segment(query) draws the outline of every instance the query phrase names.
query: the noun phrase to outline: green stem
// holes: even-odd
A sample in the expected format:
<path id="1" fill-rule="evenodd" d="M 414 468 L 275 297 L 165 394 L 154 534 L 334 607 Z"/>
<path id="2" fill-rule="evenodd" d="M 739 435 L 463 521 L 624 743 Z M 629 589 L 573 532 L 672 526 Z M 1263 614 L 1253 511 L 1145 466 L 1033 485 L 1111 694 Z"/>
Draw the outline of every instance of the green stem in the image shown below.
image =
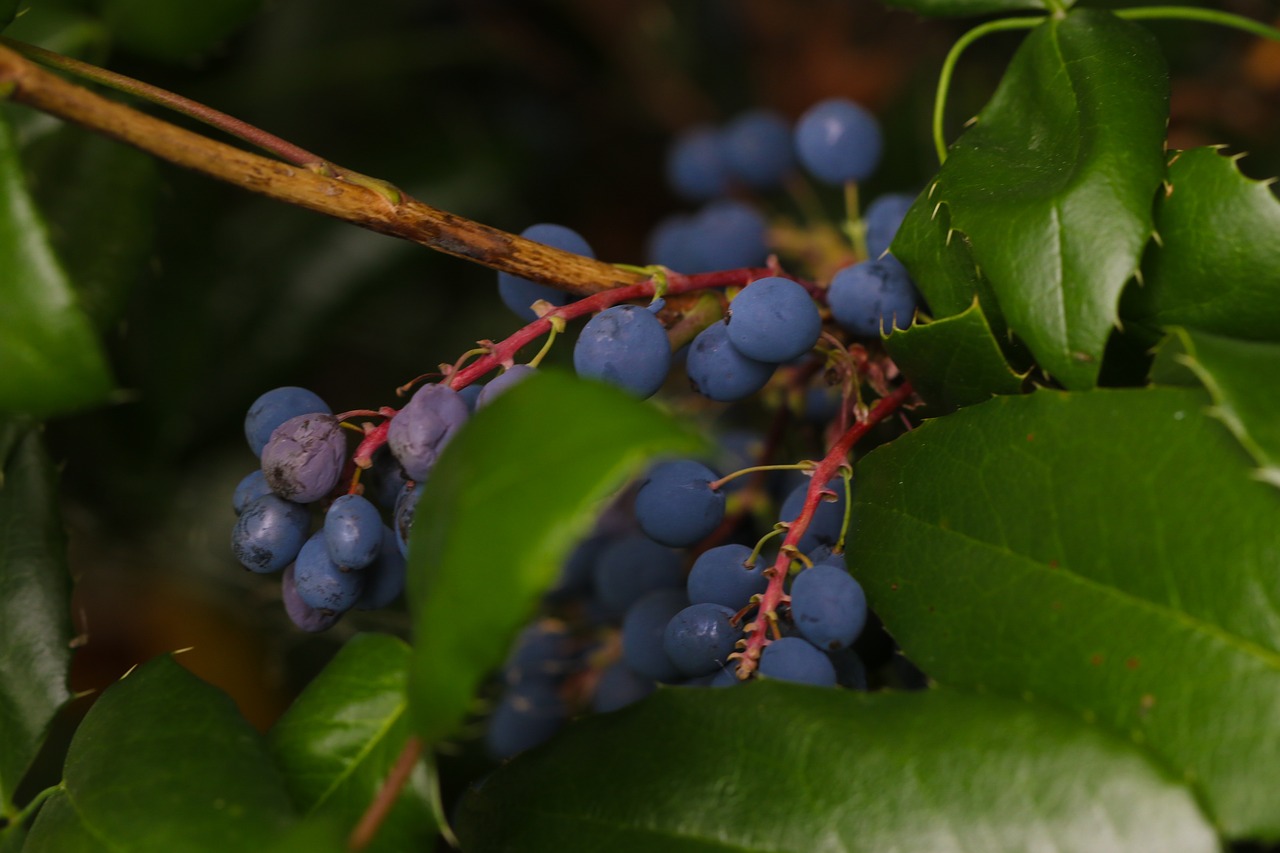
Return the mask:
<path id="1" fill-rule="evenodd" d="M 717 491 L 729 482 L 741 476 L 758 472 L 789 470 L 807 471 L 816 467 L 816 463 L 808 461 L 803 461 L 796 463 L 754 466 L 735 471 L 709 484 L 709 488 L 713 491 Z"/>
<path id="2" fill-rule="evenodd" d="M 943 126 L 946 102 L 954 69 L 961 55 L 968 46 L 979 39 L 994 32 L 1034 28 L 1047 19 L 1044 15 L 1030 18 L 1010 18 L 997 20 L 980 25 L 968 31 L 955 42 L 944 61 L 940 74 L 935 100 L 933 116 L 933 131 L 934 141 L 940 164 L 945 162 L 947 145 L 945 139 Z"/>
<path id="3" fill-rule="evenodd" d="M 1265 24 L 1237 15 L 1215 10 L 1176 6 L 1160 6 L 1117 10 L 1113 13 L 1118 17 L 1129 20 L 1174 19 L 1199 21 L 1241 30 L 1262 37 L 1274 40 L 1280 40 L 1280 30 Z"/>
<path id="4" fill-rule="evenodd" d="M 62 784 L 41 790 L 33 798 L 14 818 L 10 823 L 10 827 L 17 827 L 22 825 L 28 821 L 43 804 L 44 802 L 56 793 L 62 790 Z"/>

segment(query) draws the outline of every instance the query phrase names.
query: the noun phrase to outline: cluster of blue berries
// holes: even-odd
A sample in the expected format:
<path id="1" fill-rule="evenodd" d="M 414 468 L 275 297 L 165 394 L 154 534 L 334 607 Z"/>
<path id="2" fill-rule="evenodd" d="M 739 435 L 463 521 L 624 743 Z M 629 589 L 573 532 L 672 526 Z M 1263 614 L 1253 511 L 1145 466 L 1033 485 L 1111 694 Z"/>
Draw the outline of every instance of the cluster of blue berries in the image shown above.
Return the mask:
<path id="1" fill-rule="evenodd" d="M 487 746 L 493 758 L 504 759 L 550 738 L 576 710 L 613 711 L 645 697 L 660 684 L 723 687 L 739 684 L 736 658 L 746 644 L 746 631 L 769 581 L 765 568 L 774 565 L 774 556 L 745 544 L 729 543 L 691 551 L 725 524 L 727 495 L 741 480 L 722 483 L 714 470 L 698 460 L 681 459 L 658 463 L 606 514 L 602 529 L 579 546 L 565 565 L 561 583 L 549 597 L 550 608 L 575 619 L 541 619 L 521 633 L 503 669 L 500 694 L 487 726 Z M 768 643 L 752 676 L 825 686 L 866 689 L 866 670 L 853 648 L 869 618 L 866 597 L 837 551 L 845 516 L 843 479 L 827 484 L 836 500 L 821 505 L 800 544 L 811 564 L 786 578 L 787 604 L 777 612 L 777 637 Z M 781 502 L 776 521 L 791 522 L 799 515 L 809 484 L 801 482 Z"/>

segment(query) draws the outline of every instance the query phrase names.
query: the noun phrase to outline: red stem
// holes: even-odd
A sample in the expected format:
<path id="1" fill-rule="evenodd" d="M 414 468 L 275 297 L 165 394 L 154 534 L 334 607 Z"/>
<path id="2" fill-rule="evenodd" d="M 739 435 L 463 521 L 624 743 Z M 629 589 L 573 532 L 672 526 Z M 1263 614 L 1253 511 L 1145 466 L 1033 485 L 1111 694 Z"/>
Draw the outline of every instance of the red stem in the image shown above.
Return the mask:
<path id="1" fill-rule="evenodd" d="M 373 841 L 378 831 L 414 770 L 422 753 L 424 744 L 420 738 L 413 736 L 408 738 L 399 757 L 379 791 L 348 838 L 347 848 L 355 853 L 364 849 Z"/>
<path id="2" fill-rule="evenodd" d="M 793 556 L 823 497 L 827 483 L 839 473 L 854 445 L 875 425 L 898 409 L 915 392 L 909 382 L 905 382 L 887 396 L 881 398 L 865 417 L 845 431 L 814 470 L 801 512 L 791 523 L 774 565 L 770 571 L 769 583 L 760 601 L 758 610 L 737 670 L 739 679 L 747 678 L 757 667 L 760 655 L 767 644 L 770 619 L 784 599 L 784 586 Z"/>

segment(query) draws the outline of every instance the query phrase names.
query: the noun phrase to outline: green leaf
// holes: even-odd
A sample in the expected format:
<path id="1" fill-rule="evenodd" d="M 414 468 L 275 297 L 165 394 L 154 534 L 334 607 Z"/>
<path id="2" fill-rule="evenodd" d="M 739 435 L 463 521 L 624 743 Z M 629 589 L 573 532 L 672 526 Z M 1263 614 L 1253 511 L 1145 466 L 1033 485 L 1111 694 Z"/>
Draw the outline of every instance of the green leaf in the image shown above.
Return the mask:
<path id="1" fill-rule="evenodd" d="M 39 429 L 0 428 L 0 570 L 0 812 L 8 812 L 15 789 L 34 758 L 58 709 L 70 698 L 66 684 L 70 660 L 70 580 L 66 563 L 66 546 L 56 494 L 56 474 L 42 446 Z"/>
<path id="2" fill-rule="evenodd" d="M 1051 18 L 1031 32 L 1020 47 L 994 96 L 969 130 L 954 144 L 936 179 L 908 217 L 918 221 L 941 205 L 949 212 L 949 239 L 967 238 L 972 259 L 989 283 L 1009 328 L 1027 345 L 1042 368 L 1070 389 L 1095 385 L 1107 339 L 1117 320 L 1117 302 L 1124 285 L 1134 273 L 1152 229 L 1152 201 L 1163 176 L 1163 149 L 1167 116 L 1167 76 L 1160 50 L 1148 31 L 1099 10 L 1077 10 L 1062 18 Z M 961 302 L 957 291 L 941 306 L 930 305 L 937 317 L 968 307 L 974 292 Z M 985 298 L 981 302 L 998 337 L 1002 334 L 992 307 Z M 939 288 L 958 288 L 924 282 L 926 300 Z"/>
<path id="3" fill-rule="evenodd" d="M 1051 5 L 1040 0 L 884 0 L 885 5 L 914 12 L 925 17 L 949 17 L 972 16 L 1028 10 L 1051 10 Z M 1075 4 L 1074 0 L 1062 3 L 1065 9 Z"/>
<path id="4" fill-rule="evenodd" d="M 13 21 L 18 10 L 20 0 L 0 0 L 0 31 Z"/>
<path id="5" fill-rule="evenodd" d="M 1154 224 L 1161 239 L 1150 248 L 1143 264 L 1143 285 L 1126 293 L 1125 317 L 1150 318 L 1163 325 L 1180 325 L 1237 338 L 1280 341 L 1280 206 L 1270 189 L 1270 183 L 1247 179 L 1237 168 L 1238 157 L 1223 157 L 1216 148 L 1200 148 L 1174 153 L 1169 166 L 1166 189 L 1157 206 Z"/>
<path id="6" fill-rule="evenodd" d="M 1021 392 L 1025 374 L 1020 376 L 1009 366 L 983 314 L 979 302 L 975 299 L 969 309 L 960 314 L 924 324 L 918 323 L 905 330 L 895 331 L 884 340 L 886 350 L 925 401 L 944 410 L 984 401 L 997 394 L 1016 394 Z"/>
<path id="7" fill-rule="evenodd" d="M 1280 704 L 1280 599 L 1274 594 L 1280 539 L 1280 493 L 1251 477 L 1248 457 L 1221 424 L 1204 414 L 1207 396 L 1199 389 L 1146 389 L 1001 397 L 928 423 L 867 455 L 859 464 L 849 560 L 873 607 L 909 657 L 938 682 L 1051 700 L 1130 738 L 1197 787 L 1215 820 L 1232 836 L 1280 838 L 1280 816 L 1271 793 L 1280 782 L 1280 731 L 1274 715 Z"/>
<path id="8" fill-rule="evenodd" d="M 65 797 L 50 799 L 39 813 L 28 837 L 26 853 L 64 853 L 69 849 L 105 849 L 114 851 L 255 850 L 275 840 L 295 820 L 288 794 L 261 738 L 240 715 L 227 695 L 198 679 L 167 656 L 145 663 L 103 693 L 90 710 L 73 737 L 64 768 Z M 95 839 L 97 847 L 71 846 L 68 839 Z"/>
<path id="9" fill-rule="evenodd" d="M 463 850 L 551 850 L 952 851 L 1054 851 L 1217 850 L 1217 841 L 1189 792 L 1126 743 L 1054 710 L 1026 703 L 943 691 L 871 694 L 761 681 L 728 689 L 666 688 L 636 706 L 573 724 L 551 744 L 514 759 L 463 801 L 458 827 Z"/>
<path id="10" fill-rule="evenodd" d="M 106 0 L 102 4 L 102 15 L 121 45 L 155 59 L 178 63 L 187 63 L 216 47 L 258 12 L 262 0 L 221 0 L 217 2 L 175 3 L 170 0 Z"/>
<path id="11" fill-rule="evenodd" d="M 0 281 L 0 368 L 0 413 L 24 412 L 42 417 L 100 402 L 111 389 L 111 381 L 101 350 L 88 319 L 78 304 L 62 269 L 49 246 L 45 227 L 26 189 L 8 125 L 0 119 L 0 269 L 6 270 Z"/>
<path id="12" fill-rule="evenodd" d="M 410 735 L 406 686 L 410 649 L 402 641 L 384 634 L 361 634 L 346 643 L 324 670 L 314 679 L 272 729 L 268 743 L 295 802 L 303 813 L 322 815 L 336 823 L 342 836 L 349 834 L 377 794 Z M 369 851 L 428 850 L 435 828 L 432 818 L 432 783 L 425 767 L 420 764 L 381 827 Z"/>
<path id="13" fill-rule="evenodd" d="M 1215 404 L 1208 412 L 1226 425 L 1259 466 L 1258 477 L 1280 487 L 1280 344 L 1239 340 L 1186 329 L 1173 328 L 1169 344 L 1177 344 L 1174 360 L 1188 370 L 1209 392 Z"/>
<path id="14" fill-rule="evenodd" d="M 484 677 L 502 661 L 517 630 L 530 617 L 542 593 L 554 584 L 570 548 L 586 534 L 605 500 L 658 453 L 696 453 L 701 443 L 650 404 L 639 402 L 615 388 L 544 370 L 508 391 L 475 415 L 442 455 L 418 506 L 412 535 L 408 600 L 414 616 L 414 648 L 409 695 L 416 728 L 429 745 L 453 733 L 472 705 L 474 693 Z"/>
<path id="15" fill-rule="evenodd" d="M 109 328 L 119 320 L 131 292 L 145 274 L 151 255 L 159 175 L 153 159 L 144 153 L 74 127 L 63 127 L 60 132 L 49 134 L 23 152 L 32 180 L 33 195 L 48 224 L 51 242 L 74 284 L 81 305 L 99 329 Z"/>

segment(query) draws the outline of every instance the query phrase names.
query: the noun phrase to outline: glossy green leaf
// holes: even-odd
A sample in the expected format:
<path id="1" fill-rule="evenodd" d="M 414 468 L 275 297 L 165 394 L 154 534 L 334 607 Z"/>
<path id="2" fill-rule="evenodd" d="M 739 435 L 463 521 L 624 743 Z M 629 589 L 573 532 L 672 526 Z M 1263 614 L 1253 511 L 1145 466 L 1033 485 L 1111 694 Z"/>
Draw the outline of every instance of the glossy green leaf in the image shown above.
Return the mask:
<path id="1" fill-rule="evenodd" d="M 1189 792 L 1126 743 L 1072 717 L 1030 703 L 941 691 L 870 694 L 776 683 L 755 683 L 724 690 L 665 688 L 639 705 L 572 725 L 550 744 L 514 759 L 462 803 L 458 828 L 463 850 L 768 851 L 1024 851 L 1216 851 L 1216 839 Z"/>
<path id="2" fill-rule="evenodd" d="M 69 696 L 66 684 L 70 660 L 71 621 L 70 582 L 66 561 L 66 544 L 57 503 L 55 471 L 43 448 L 39 429 L 0 426 L 0 585 L 0 810 L 12 800 L 14 791 L 35 756 L 56 713 Z"/>
<path id="3" fill-rule="evenodd" d="M 951 228 L 949 207 L 934 200 L 925 193 L 920 196 L 909 210 L 892 243 L 891 252 L 905 264 L 926 303 L 930 314 L 936 318 L 952 317 L 969 310 L 976 298 L 998 340 L 1006 334 L 1007 326 L 994 292 L 976 265 L 968 236 Z"/>
<path id="4" fill-rule="evenodd" d="M 1029 10 L 1046 10 L 1052 7 L 1041 0 L 884 0 L 885 5 L 895 8 L 911 11 L 926 17 L 950 17 L 973 16 Z M 1065 8 L 1074 5 L 1074 1 L 1062 3 Z"/>
<path id="5" fill-rule="evenodd" d="M 658 453 L 695 453 L 701 443 L 648 403 L 639 402 L 615 388 L 544 370 L 510 390 L 476 414 L 442 455 L 418 506 L 410 552 L 409 600 L 414 616 L 414 648 L 409 697 L 417 729 L 430 744 L 453 733 L 471 707 L 477 686 L 502 661 L 517 630 L 528 620 L 542 593 L 555 583 L 568 552 L 588 531 L 603 502 Z"/>
<path id="6" fill-rule="evenodd" d="M 37 817 L 27 841 L 26 853 L 65 853 L 68 849 L 102 849 L 114 851 L 256 850 L 275 840 L 295 820 L 288 794 L 260 736 L 243 719 L 228 696 L 189 673 L 168 655 L 144 664 L 105 691 L 76 730 L 64 767 L 65 796 L 48 801 Z M 79 846 L 88 837 L 99 843 L 95 848 Z"/>
<path id="7" fill-rule="evenodd" d="M 0 278 L 0 358 L 0 413 L 22 412 L 44 416 L 100 402 L 111 389 L 111 382 L 100 346 L 49 244 L 43 222 L 27 192 L 9 126 L 0 119 L 0 267 L 6 271 Z"/>
<path id="8" fill-rule="evenodd" d="M 974 300 L 970 308 L 963 313 L 924 324 L 917 323 L 908 329 L 894 332 L 885 339 L 886 350 L 925 402 L 944 410 L 985 401 L 994 395 L 1020 393 L 1025 375 L 1020 376 L 1009 366 L 984 316 L 978 301 Z"/>
<path id="9" fill-rule="evenodd" d="M 1101 11 L 1077 10 L 1062 18 L 1051 18 L 1031 32 L 1020 47 L 994 96 L 969 130 L 956 141 L 938 175 L 916 207 L 944 205 L 949 214 L 950 240 L 967 237 L 972 258 L 992 287 L 1009 328 L 1027 345 L 1042 368 L 1069 388 L 1094 386 L 1107 340 L 1116 322 L 1119 294 L 1136 269 L 1152 228 L 1152 202 L 1164 173 L 1163 147 L 1167 117 L 1167 75 L 1158 45 L 1146 29 Z M 983 299 L 983 307 L 999 336 L 992 308 Z M 931 304 L 938 316 L 953 312 Z"/>
<path id="10" fill-rule="evenodd" d="M 163 61 L 188 63 L 219 45 L 257 13 L 262 0 L 221 0 L 217 2 L 175 3 L 170 0 L 103 0 L 101 14 L 120 43 L 129 49 Z"/>
<path id="11" fill-rule="evenodd" d="M 1166 325 L 1180 325 L 1238 338 L 1280 341 L 1280 206 L 1267 183 L 1245 178 L 1237 168 L 1238 157 L 1223 156 L 1216 148 L 1200 148 L 1175 153 L 1168 168 L 1167 185 L 1156 209 L 1155 225 L 1161 241 L 1151 245 L 1143 264 L 1143 285 L 1126 294 L 1125 315 L 1140 319 L 1149 318 Z"/>
<path id="12" fill-rule="evenodd" d="M 349 834 L 377 794 L 410 735 L 406 686 L 410 649 L 402 641 L 385 634 L 361 634 L 347 642 L 271 730 L 268 744 L 300 811 L 322 815 L 338 824 L 341 835 Z M 369 851 L 427 850 L 433 837 L 431 781 L 425 766 L 418 767 L 379 831 Z"/>
<path id="13" fill-rule="evenodd" d="M 1234 339 L 1186 329 L 1174 328 L 1168 345 L 1177 344 L 1174 359 L 1208 390 L 1215 403 L 1208 413 L 1221 420 L 1236 437 L 1259 466 L 1258 477 L 1280 487 L 1280 344 Z"/>
<path id="14" fill-rule="evenodd" d="M 1232 836 L 1280 838 L 1280 816 L 1271 793 L 1280 782 L 1280 650 L 1280 596 L 1275 595 L 1280 544 L 1280 493 L 1252 477 L 1250 460 L 1223 426 L 1204 412 L 1209 400 L 1200 389 L 1145 389 L 1000 397 L 921 426 L 859 461 L 849 560 L 874 608 L 909 657 L 940 683 L 973 686 L 1008 695 L 1044 697 L 1130 738 L 1197 787 L 1215 820 Z"/>

